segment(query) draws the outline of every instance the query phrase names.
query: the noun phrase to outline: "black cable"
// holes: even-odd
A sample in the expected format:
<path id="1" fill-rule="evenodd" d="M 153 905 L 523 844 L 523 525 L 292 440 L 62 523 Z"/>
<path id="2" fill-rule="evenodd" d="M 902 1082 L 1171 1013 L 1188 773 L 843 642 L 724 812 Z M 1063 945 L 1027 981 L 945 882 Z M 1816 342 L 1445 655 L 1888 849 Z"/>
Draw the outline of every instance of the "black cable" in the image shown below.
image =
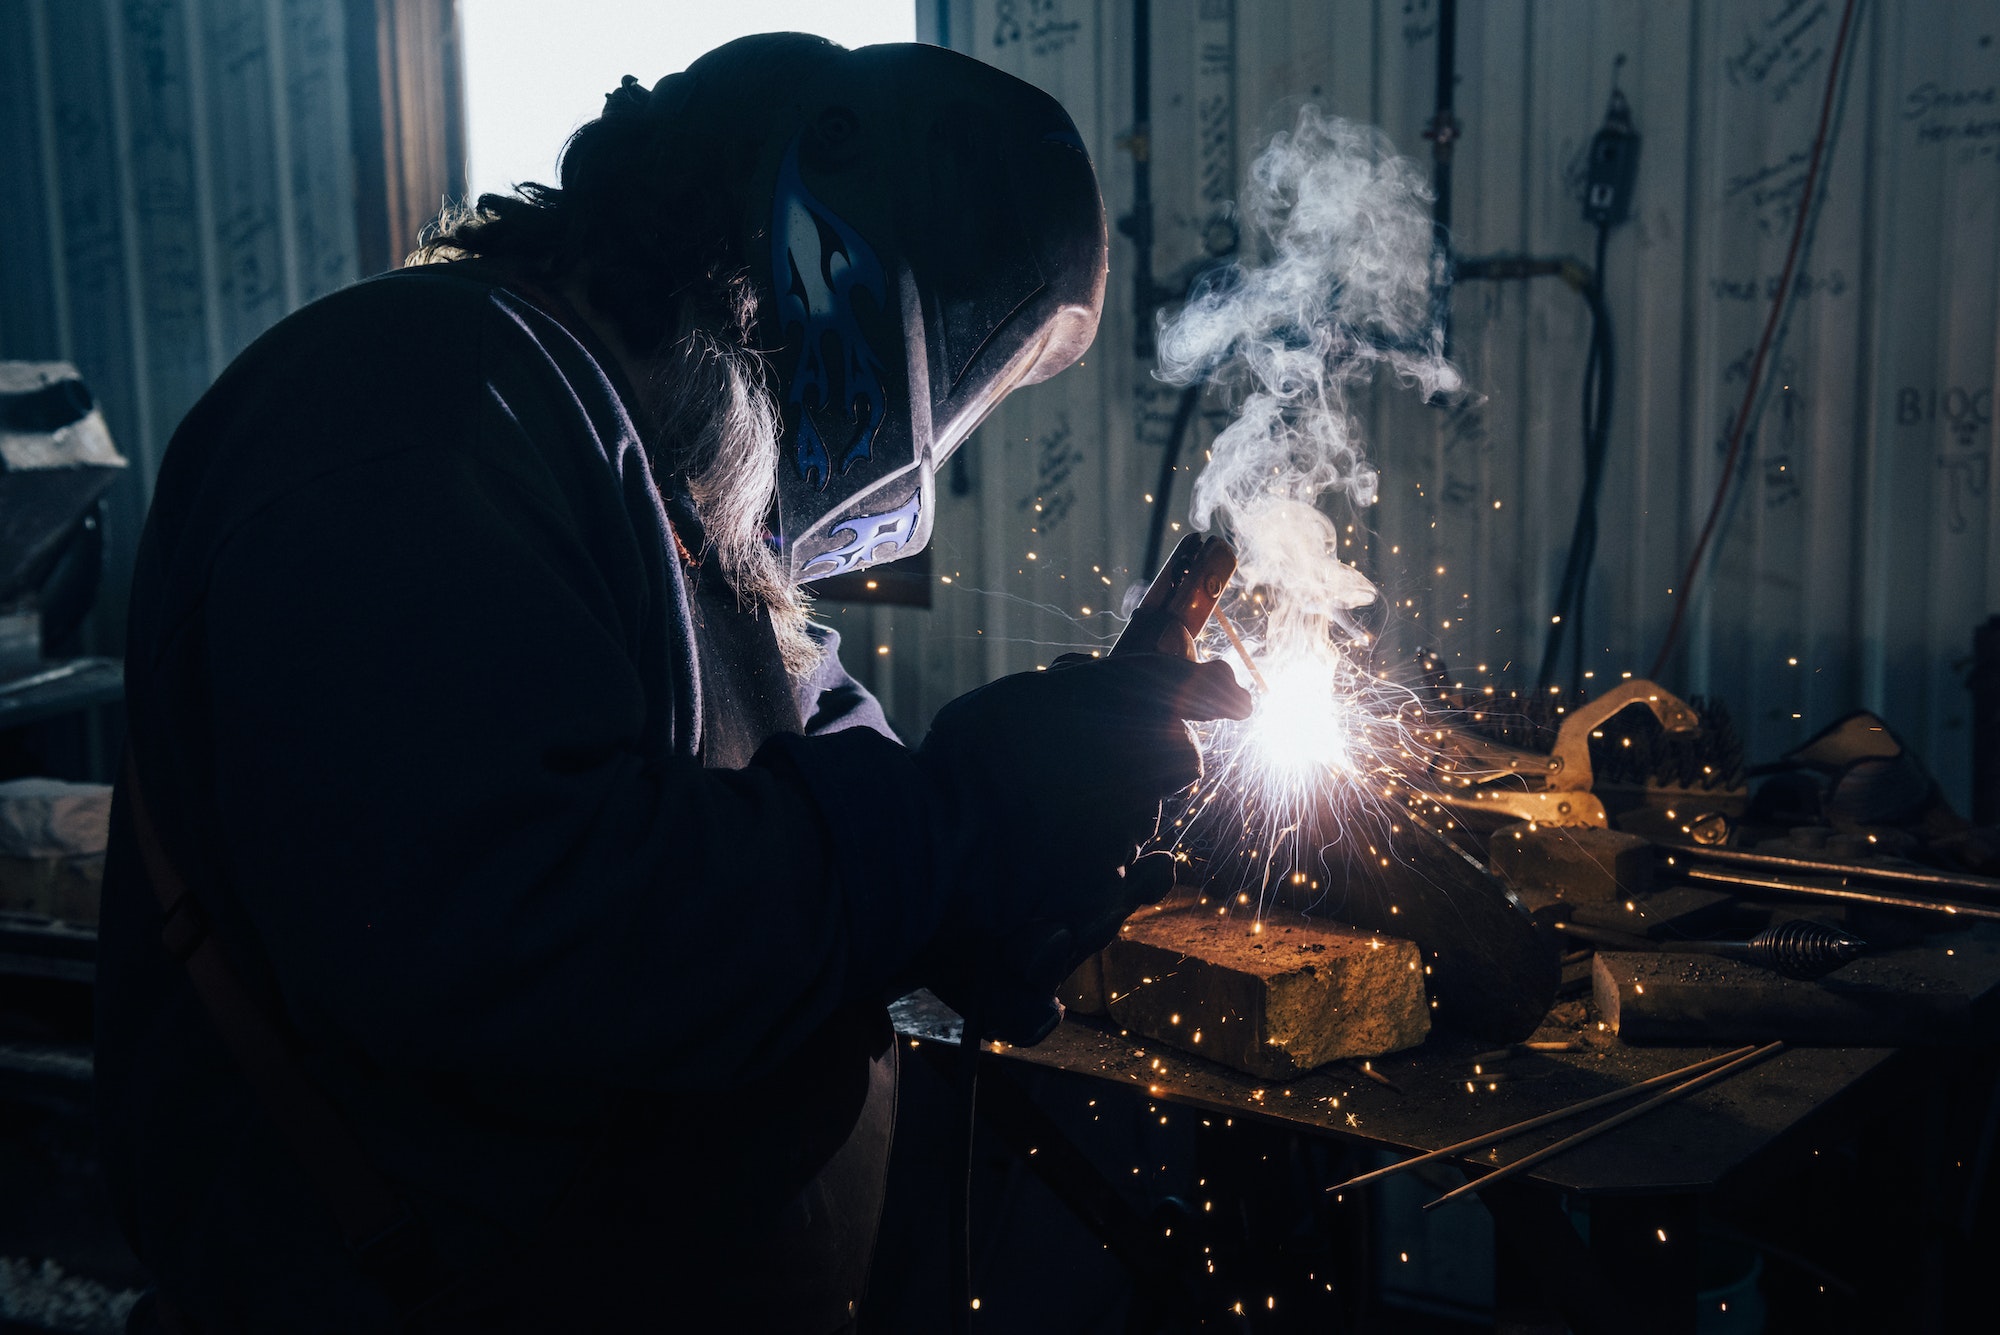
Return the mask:
<path id="1" fill-rule="evenodd" d="M 1448 357 L 1451 340 L 1449 286 L 1447 280 L 1452 266 L 1451 223 L 1453 198 L 1452 157 L 1460 126 L 1455 116 L 1456 54 L 1456 0 L 1440 0 L 1437 11 L 1437 48 L 1434 115 L 1423 135 L 1432 141 L 1434 163 L 1433 182 L 1433 300 L 1432 323 L 1439 336 L 1439 346 Z"/>
<path id="2" fill-rule="evenodd" d="M 1120 230 L 1133 240 L 1134 352 L 1141 361 L 1151 361 L 1156 353 L 1156 316 L 1160 303 L 1159 286 L 1154 274 L 1154 207 L 1151 172 L 1151 99 L 1150 42 L 1151 0 L 1132 0 L 1132 48 L 1133 126 L 1129 140 L 1133 157 L 1133 208 L 1120 222 Z"/>
<path id="3" fill-rule="evenodd" d="M 1612 391 L 1612 333 L 1603 288 L 1608 224 L 1600 224 L 1595 259 L 1595 295 L 1592 356 L 1587 358 L 1583 415 L 1586 426 L 1586 486 L 1589 492 L 1587 525 L 1580 523 L 1574 541 L 1581 549 L 1577 583 L 1572 599 L 1570 643 L 1572 656 L 1571 689 L 1581 690 L 1588 601 L 1588 586 L 1593 570 L 1598 537 L 1602 486 L 1606 467 Z M 1584 519 L 1580 502 L 1579 520 Z"/>
<path id="4" fill-rule="evenodd" d="M 1594 269 L 1583 292 L 1591 310 L 1592 330 L 1583 379 L 1583 480 L 1563 578 L 1558 590 L 1536 685 L 1536 695 L 1546 693 L 1555 678 L 1566 638 L 1572 647 L 1572 687 L 1580 687 L 1582 680 L 1583 626 L 1588 586 L 1597 543 L 1599 506 L 1608 448 L 1608 437 L 1615 377 L 1611 323 L 1603 289 L 1609 224 L 1598 225 Z"/>
<path id="5" fill-rule="evenodd" d="M 1158 482 L 1154 495 L 1154 508 L 1150 520 L 1142 573 L 1148 581 L 1157 573 L 1162 556 L 1164 537 L 1179 456 L 1199 399 L 1201 386 L 1198 380 L 1184 389 L 1179 398 L 1169 435 L 1164 445 Z"/>

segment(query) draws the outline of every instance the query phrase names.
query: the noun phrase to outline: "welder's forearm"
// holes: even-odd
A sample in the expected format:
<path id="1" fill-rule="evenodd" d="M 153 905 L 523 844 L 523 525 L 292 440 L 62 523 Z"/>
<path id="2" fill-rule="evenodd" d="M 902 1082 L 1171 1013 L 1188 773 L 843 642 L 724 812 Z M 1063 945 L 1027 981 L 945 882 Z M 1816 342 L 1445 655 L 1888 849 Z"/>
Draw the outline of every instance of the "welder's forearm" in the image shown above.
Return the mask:
<path id="1" fill-rule="evenodd" d="M 491 968 L 469 968 L 459 982 L 480 1020 L 468 1050 L 503 1063 L 535 1034 L 562 1035 L 540 1055 L 549 1068 L 641 1088 L 685 1088 L 752 1077 L 780 1063 L 840 1007 L 869 994 L 873 962 L 884 950 L 882 921 L 838 872 L 838 858 L 816 804 L 791 776 L 763 764 L 725 772 L 678 764 L 607 792 L 585 839 L 535 884 L 518 883 L 512 896 L 517 924 Z M 462 1034 L 441 1036 L 454 1053 L 466 1043 Z M 534 980 L 509 990 L 501 974 Z"/>

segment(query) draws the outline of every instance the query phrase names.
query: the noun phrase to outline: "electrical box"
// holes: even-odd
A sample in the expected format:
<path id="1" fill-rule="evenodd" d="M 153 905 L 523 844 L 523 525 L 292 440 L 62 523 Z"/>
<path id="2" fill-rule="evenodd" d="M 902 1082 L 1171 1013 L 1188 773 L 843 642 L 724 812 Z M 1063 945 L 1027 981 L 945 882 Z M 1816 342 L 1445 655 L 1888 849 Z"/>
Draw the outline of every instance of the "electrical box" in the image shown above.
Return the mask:
<path id="1" fill-rule="evenodd" d="M 1602 227 L 1614 226 L 1628 220 L 1636 178 L 1640 138 L 1632 124 L 1629 107 L 1621 92 L 1614 88 L 1603 124 L 1591 141 L 1586 167 L 1583 215 L 1585 220 Z"/>

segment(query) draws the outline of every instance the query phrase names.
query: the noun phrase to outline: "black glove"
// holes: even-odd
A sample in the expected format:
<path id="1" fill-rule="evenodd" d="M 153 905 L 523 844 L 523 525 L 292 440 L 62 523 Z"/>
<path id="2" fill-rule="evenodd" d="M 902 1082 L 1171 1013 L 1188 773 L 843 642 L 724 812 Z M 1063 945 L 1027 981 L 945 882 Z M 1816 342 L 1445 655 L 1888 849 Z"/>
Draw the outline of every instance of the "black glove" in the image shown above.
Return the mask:
<path id="1" fill-rule="evenodd" d="M 1060 1013 L 1051 999 L 1054 988 L 1085 958 L 1108 941 L 1132 910 L 1171 889 L 1171 863 L 1163 858 L 1132 867 L 1138 848 L 1156 833 L 1160 801 L 1200 777 L 1200 759 L 1184 720 L 1246 717 L 1251 703 L 1226 664 L 1139 653 L 1098 659 L 1068 655 L 1046 671 L 1006 677 L 952 701 L 941 710 L 916 756 L 943 798 L 945 861 L 961 877 L 925 981 L 987 1032 L 1014 1042 L 1033 1042 L 1047 1033 Z"/>
<path id="2" fill-rule="evenodd" d="M 974 1038 L 994 1037 L 1021 1046 L 1032 1046 L 1053 1031 L 1065 1012 L 1055 992 L 1083 961 L 1109 944 L 1132 911 L 1163 899 L 1174 887 L 1174 855 L 1158 852 L 1142 856 L 1099 886 L 1083 888 L 1068 901 L 1075 910 L 1086 913 L 1093 904 L 1099 909 L 1097 918 L 1073 923 L 1037 919 L 1018 927 L 988 949 L 960 960 L 944 983 L 943 998 L 961 1012 L 969 1028 L 981 1030 Z"/>

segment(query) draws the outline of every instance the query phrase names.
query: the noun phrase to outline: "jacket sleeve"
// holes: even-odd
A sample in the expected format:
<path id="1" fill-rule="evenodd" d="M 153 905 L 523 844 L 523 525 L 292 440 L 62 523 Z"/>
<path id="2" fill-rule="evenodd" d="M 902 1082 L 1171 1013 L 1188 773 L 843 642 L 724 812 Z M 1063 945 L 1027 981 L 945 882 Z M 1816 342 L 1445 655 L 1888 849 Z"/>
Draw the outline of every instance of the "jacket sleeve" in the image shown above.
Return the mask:
<path id="1" fill-rule="evenodd" d="M 769 1070 L 843 1003 L 875 994 L 908 965 L 942 916 L 923 781 L 909 751 L 866 729 L 785 741 L 740 771 L 705 770 L 689 759 L 652 759 L 640 741 L 654 725 L 632 645 L 640 631 L 561 505 L 468 451 L 416 448 L 351 464 L 263 509 L 218 551 L 202 611 L 222 880 L 247 913 L 295 1024 L 308 1038 L 343 1043 L 381 1065 L 445 1073 L 588 1079 L 662 1090 L 716 1082 Z"/>

